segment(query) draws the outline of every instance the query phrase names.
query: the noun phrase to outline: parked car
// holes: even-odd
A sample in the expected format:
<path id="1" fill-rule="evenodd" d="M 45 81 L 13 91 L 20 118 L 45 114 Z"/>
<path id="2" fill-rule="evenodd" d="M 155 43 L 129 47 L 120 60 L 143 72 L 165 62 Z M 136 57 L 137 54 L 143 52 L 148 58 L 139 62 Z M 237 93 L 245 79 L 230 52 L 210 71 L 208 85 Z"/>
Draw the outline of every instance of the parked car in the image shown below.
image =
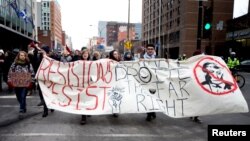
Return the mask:
<path id="1" fill-rule="evenodd" d="M 241 64 L 237 67 L 239 70 L 240 71 L 250 72 L 250 60 L 245 60 L 239 63 Z"/>

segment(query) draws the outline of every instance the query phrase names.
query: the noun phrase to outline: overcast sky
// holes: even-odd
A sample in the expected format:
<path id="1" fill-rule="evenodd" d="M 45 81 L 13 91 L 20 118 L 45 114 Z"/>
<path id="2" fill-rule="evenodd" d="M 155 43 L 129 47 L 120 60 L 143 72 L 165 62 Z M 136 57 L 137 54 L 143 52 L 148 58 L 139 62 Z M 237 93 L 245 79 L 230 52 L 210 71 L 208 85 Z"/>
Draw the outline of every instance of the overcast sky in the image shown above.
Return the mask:
<path id="1" fill-rule="evenodd" d="M 58 0 L 61 6 L 62 18 L 62 23 L 63 29 L 68 35 L 72 37 L 73 47 L 75 49 L 79 49 L 83 46 L 86 46 L 87 42 L 90 37 L 98 35 L 98 31 L 97 27 L 98 25 L 98 21 L 112 21 L 127 22 L 128 18 L 128 0 Z M 130 22 L 133 23 L 137 22 L 141 22 L 142 10 L 142 0 L 131 0 L 131 5 Z M 234 17 L 237 17 L 246 13 L 248 8 L 248 0 L 235 0 Z M 93 25 L 95 26 L 88 26 Z"/>

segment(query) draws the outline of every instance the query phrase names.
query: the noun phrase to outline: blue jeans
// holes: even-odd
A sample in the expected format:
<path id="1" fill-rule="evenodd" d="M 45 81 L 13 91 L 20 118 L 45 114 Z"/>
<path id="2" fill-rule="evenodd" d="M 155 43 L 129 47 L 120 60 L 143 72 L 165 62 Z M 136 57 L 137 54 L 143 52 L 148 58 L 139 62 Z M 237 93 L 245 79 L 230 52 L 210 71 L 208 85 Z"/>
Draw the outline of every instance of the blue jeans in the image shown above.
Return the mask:
<path id="1" fill-rule="evenodd" d="M 25 113 L 26 111 L 26 98 L 28 90 L 27 88 L 23 87 L 16 87 L 15 90 L 16 96 L 18 101 L 20 105 L 20 112 Z"/>

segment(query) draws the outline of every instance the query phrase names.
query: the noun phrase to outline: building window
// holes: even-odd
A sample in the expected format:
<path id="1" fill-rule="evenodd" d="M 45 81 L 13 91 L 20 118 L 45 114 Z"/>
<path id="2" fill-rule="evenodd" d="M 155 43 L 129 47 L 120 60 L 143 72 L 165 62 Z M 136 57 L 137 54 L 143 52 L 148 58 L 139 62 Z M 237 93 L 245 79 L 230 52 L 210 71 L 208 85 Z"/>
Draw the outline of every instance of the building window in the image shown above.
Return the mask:
<path id="1" fill-rule="evenodd" d="M 180 24 L 180 18 L 178 16 L 177 21 L 177 26 L 181 25 Z"/>

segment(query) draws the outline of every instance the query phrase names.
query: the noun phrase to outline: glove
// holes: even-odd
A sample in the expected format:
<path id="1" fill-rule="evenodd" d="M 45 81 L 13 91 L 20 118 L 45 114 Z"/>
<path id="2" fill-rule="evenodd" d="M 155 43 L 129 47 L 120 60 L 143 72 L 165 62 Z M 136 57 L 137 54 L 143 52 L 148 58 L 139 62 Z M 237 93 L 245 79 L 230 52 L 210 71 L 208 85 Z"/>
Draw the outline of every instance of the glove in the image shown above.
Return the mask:
<path id="1" fill-rule="evenodd" d="M 9 88 L 14 88 L 14 84 L 13 86 L 12 82 L 8 81 L 7 83 Z"/>

